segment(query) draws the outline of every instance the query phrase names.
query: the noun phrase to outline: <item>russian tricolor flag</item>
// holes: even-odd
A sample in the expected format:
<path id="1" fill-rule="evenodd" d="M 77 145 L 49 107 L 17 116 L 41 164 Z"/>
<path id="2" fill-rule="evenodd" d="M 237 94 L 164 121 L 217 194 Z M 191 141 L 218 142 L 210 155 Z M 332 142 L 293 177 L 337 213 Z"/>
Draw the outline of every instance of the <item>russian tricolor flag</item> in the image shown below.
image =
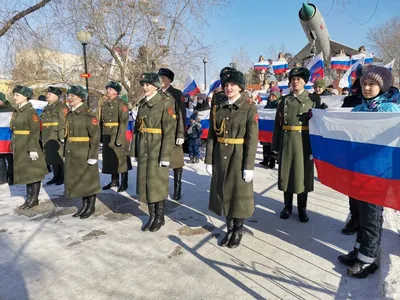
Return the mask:
<path id="1" fill-rule="evenodd" d="M 276 74 L 285 74 L 288 69 L 288 62 L 285 60 L 281 60 L 277 61 L 274 61 L 272 64 L 273 70 L 275 75 Z"/>
<path id="2" fill-rule="evenodd" d="M 201 92 L 200 91 L 200 90 L 191 74 L 189 74 L 185 82 L 184 88 L 182 92 L 184 96 L 185 95 L 188 94 L 191 96 L 193 96 Z"/>
<path id="3" fill-rule="evenodd" d="M 359 60 L 348 69 L 341 79 L 339 83 L 339 87 L 341 88 L 348 87 L 350 88 L 352 86 L 352 82 L 351 78 L 356 78 L 356 70 L 364 64 L 364 58 L 362 58 Z"/>
<path id="4" fill-rule="evenodd" d="M 307 67 L 309 69 L 310 73 L 310 80 L 313 84 L 317 79 L 323 79 L 324 77 L 324 63 L 323 54 L 321 53 L 317 55 L 309 62 L 309 63 Z"/>
<path id="5" fill-rule="evenodd" d="M 261 61 L 263 62 L 258 62 L 253 64 L 255 70 L 259 70 L 259 71 L 263 70 L 267 70 L 269 66 L 269 63 L 266 61 Z"/>
<path id="6" fill-rule="evenodd" d="M 384 67 L 388 68 L 391 72 L 394 66 L 395 60 L 396 59 L 394 59 L 389 63 L 384 66 Z"/>
<path id="7" fill-rule="evenodd" d="M 400 210 L 400 139 L 399 135 L 400 129 L 400 113 L 343 112 L 313 109 L 313 116 L 310 121 L 310 137 L 314 160 L 318 173 L 319 181 L 339 192 L 359 200 Z"/>
<path id="8" fill-rule="evenodd" d="M 216 89 L 221 87 L 221 81 L 219 76 L 215 76 L 212 80 L 207 92 L 206 91 L 207 97 L 212 91 L 213 93 Z"/>
<path id="9" fill-rule="evenodd" d="M 207 110 L 203 111 L 199 111 L 197 115 L 197 116 L 200 120 L 200 122 L 202 126 L 202 136 L 199 138 L 203 139 L 207 139 L 208 135 L 209 128 L 210 110 Z M 193 110 L 191 109 L 187 109 L 186 112 L 186 123 L 189 127 L 189 119 L 192 114 L 193 114 Z"/>
<path id="10" fill-rule="evenodd" d="M 360 54 L 352 55 L 351 58 L 351 64 L 355 64 L 358 61 L 362 59 L 364 59 L 364 65 L 372 64 L 373 62 L 373 54 L 369 54 L 361 53 Z"/>
<path id="11" fill-rule="evenodd" d="M 331 57 L 331 69 L 344 70 L 346 70 L 345 71 L 349 69 L 351 64 L 350 59 L 348 56 L 338 56 L 334 57 Z"/>

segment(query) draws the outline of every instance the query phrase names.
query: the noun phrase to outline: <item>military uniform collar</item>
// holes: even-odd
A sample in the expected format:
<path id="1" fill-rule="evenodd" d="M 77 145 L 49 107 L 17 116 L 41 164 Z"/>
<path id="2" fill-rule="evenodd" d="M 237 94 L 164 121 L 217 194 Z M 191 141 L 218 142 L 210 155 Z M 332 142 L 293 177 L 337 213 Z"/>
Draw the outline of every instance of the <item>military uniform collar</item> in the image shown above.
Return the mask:
<path id="1" fill-rule="evenodd" d="M 113 99 L 109 99 L 107 102 L 109 106 L 114 105 L 115 105 L 119 98 L 118 96 Z"/>
<path id="2" fill-rule="evenodd" d="M 73 112 L 77 114 L 79 114 L 83 112 L 88 110 L 88 107 L 84 104 L 86 103 L 82 103 L 82 105 L 81 105 L 74 110 Z"/>
<path id="3" fill-rule="evenodd" d="M 157 92 L 150 100 L 146 101 L 146 103 L 149 107 L 153 107 L 156 104 L 161 100 L 161 95 Z"/>
<path id="4" fill-rule="evenodd" d="M 241 107 L 245 102 L 246 100 L 244 94 L 245 93 L 241 93 L 240 97 L 231 105 L 237 108 Z M 228 98 L 226 97 L 223 103 L 222 102 L 222 106 L 228 106 L 230 105 L 229 102 Z"/>
<path id="5" fill-rule="evenodd" d="M 307 90 L 304 90 L 300 95 L 296 96 L 295 96 L 293 92 L 291 92 L 292 96 L 296 98 L 296 100 L 297 98 L 299 102 L 301 102 L 308 99 L 309 97 L 309 92 L 308 94 Z"/>
<path id="6" fill-rule="evenodd" d="M 170 85 L 165 89 L 163 89 L 163 92 L 171 92 L 173 89 L 172 85 Z"/>
<path id="7" fill-rule="evenodd" d="M 32 104 L 29 102 L 27 103 L 21 107 L 17 107 L 17 109 L 21 112 L 22 112 L 28 109 L 32 108 Z"/>

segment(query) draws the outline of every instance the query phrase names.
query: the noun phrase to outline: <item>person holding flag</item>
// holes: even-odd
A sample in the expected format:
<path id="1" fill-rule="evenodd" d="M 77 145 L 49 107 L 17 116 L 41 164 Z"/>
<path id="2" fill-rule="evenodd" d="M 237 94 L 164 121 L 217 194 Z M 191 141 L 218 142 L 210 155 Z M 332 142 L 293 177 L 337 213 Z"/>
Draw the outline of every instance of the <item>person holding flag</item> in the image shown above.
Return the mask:
<path id="1" fill-rule="evenodd" d="M 14 184 L 26 184 L 27 196 L 25 203 L 19 209 L 29 209 L 39 204 L 38 198 L 41 186 L 41 180 L 43 180 L 48 171 L 45 162 L 45 158 L 39 143 L 40 129 L 40 123 L 38 114 L 29 101 L 33 97 L 33 92 L 28 86 L 16 86 L 13 91 L 15 103 L 17 107 L 13 113 L 10 125 L 12 133 L 12 148 L 14 159 Z"/>
<path id="2" fill-rule="evenodd" d="M 366 202 L 361 199 L 357 202 L 359 213 L 359 228 L 357 234 L 356 242 L 352 251 L 345 255 L 339 255 L 338 260 L 349 267 L 347 272 L 350 276 L 358 278 L 366 278 L 369 274 L 373 274 L 378 268 L 376 262 L 379 252 L 382 231 L 383 217 L 383 207 L 379 205 Z M 384 67 L 374 66 L 363 73 L 360 80 L 362 91 L 362 103 L 353 108 L 353 112 L 400 112 L 400 97 L 399 93 L 392 95 L 388 94 L 392 81 L 392 75 L 390 70 Z"/>
<path id="3" fill-rule="evenodd" d="M 3 184 L 8 183 L 9 185 L 13 185 L 13 164 L 14 166 L 13 159 L 13 154 L 11 153 L 6 153 L 10 150 L 8 149 L 4 149 L 7 147 L 5 147 L 1 150 L 5 152 L 1 153 L 0 154 L 0 185 Z M 5 112 L 9 113 L 14 112 L 14 108 L 6 98 L 5 94 L 4 94 L 0 92 L 0 112 Z"/>

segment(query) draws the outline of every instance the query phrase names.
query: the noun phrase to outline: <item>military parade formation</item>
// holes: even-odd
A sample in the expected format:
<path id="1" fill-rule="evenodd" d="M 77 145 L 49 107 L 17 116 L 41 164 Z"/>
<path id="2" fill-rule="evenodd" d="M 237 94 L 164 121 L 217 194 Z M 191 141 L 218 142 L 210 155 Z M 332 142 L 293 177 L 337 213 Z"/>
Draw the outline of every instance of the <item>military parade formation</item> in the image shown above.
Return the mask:
<path id="1" fill-rule="evenodd" d="M 82 204 L 73 216 L 84 220 L 95 213 L 96 196 L 101 191 L 117 187 L 119 193 L 128 189 L 128 171 L 132 169 L 132 162 L 137 162 L 136 191 L 139 201 L 147 205 L 150 216 L 141 231 L 157 232 L 165 223 L 165 203 L 168 198 L 169 182 L 169 170 L 173 169 L 174 183 L 173 201 L 181 199 L 186 121 L 186 108 L 182 92 L 173 87 L 174 73 L 165 67 L 157 73 L 143 73 L 140 80 L 144 98 L 138 103 L 132 141 L 128 140 L 126 133 L 129 119 L 129 107 L 119 97 L 122 87 L 118 82 L 110 82 L 105 86 L 107 94 L 96 114 L 89 109 L 85 102 L 88 97 L 87 91 L 80 86 L 71 86 L 67 91 L 67 105 L 58 100 L 62 93 L 58 88 L 48 87 L 46 98 L 48 104 L 39 117 L 29 100 L 33 95 L 32 90 L 25 86 L 16 86 L 13 91 L 16 108 L 12 108 L 2 95 L 0 109 L 13 111 L 10 127 L 12 132 L 12 157 L 1 157 L 11 161 L 8 172 L 13 184 L 26 184 L 26 198 L 20 209 L 30 209 L 40 203 L 38 197 L 43 179 L 48 172 L 46 165 L 52 166 L 53 178 L 45 184 L 64 185 L 65 197 L 82 198 Z M 226 219 L 227 232 L 218 244 L 222 247 L 235 248 L 241 244 L 244 221 L 253 215 L 255 210 L 253 182 L 259 130 L 257 106 L 244 93 L 246 84 L 243 72 L 227 67 L 220 72 L 222 90 L 214 95 L 211 103 L 210 124 L 206 145 L 205 168 L 211 177 L 209 203 L 209 210 Z M 296 193 L 299 222 L 309 222 L 307 212 L 307 197 L 314 187 L 314 165 L 309 132 L 309 121 L 312 117 L 312 109 L 327 109 L 318 94 L 310 94 L 304 89 L 310 75 L 308 68 L 296 67 L 289 72 L 290 93 L 278 101 L 271 150 L 278 159 L 278 187 L 283 193 L 284 207 L 279 217 L 287 220 L 293 212 L 293 198 Z M 355 249 L 348 254 L 340 256 L 339 260 L 349 266 L 348 274 L 363 279 L 377 269 L 375 262 L 380 241 L 382 209 L 369 203 L 366 207 L 360 205 L 360 221 L 365 223 L 358 233 Z M 372 85 L 377 83 L 379 88 L 385 92 L 391 75 L 380 66 L 366 71 L 361 78 L 361 85 Z M 101 189 L 98 160 L 100 144 L 102 144 L 102 173 L 111 175 L 110 182 Z M 367 219 L 373 214 L 374 220 Z M 363 254 L 362 249 L 368 250 Z"/>

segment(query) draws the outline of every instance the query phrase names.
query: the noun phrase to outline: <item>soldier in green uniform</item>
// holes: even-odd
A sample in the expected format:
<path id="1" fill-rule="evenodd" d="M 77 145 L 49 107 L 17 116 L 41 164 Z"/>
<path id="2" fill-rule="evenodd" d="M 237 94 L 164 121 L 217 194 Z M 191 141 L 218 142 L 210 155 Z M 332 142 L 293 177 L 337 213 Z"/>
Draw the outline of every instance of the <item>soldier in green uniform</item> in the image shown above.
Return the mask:
<path id="1" fill-rule="evenodd" d="M 235 70 L 230 70 L 223 77 L 222 84 L 226 96 L 220 103 L 213 106 L 210 117 L 210 125 L 207 143 L 207 149 L 205 161 L 207 172 L 212 175 L 210 193 L 209 209 L 219 215 L 226 217 L 227 233 L 220 243 L 222 247 L 234 248 L 239 246 L 241 241 L 244 219 L 252 216 L 254 211 L 253 175 L 258 139 L 258 119 L 257 108 L 253 103 L 248 101 L 244 92 L 245 86 L 244 74 Z"/>
<path id="2" fill-rule="evenodd" d="M 184 159 L 183 146 L 186 127 L 186 110 L 185 101 L 182 92 L 171 85 L 174 79 L 174 73 L 170 69 L 166 68 L 161 68 L 158 73 L 161 78 L 162 91 L 169 94 L 171 98 L 175 99 L 175 104 L 173 109 L 176 123 L 174 145 L 171 156 L 170 169 L 173 169 L 174 175 L 174 192 L 173 199 L 177 201 L 181 199 L 181 191 L 182 185 L 181 183 L 184 163 Z"/>
<path id="3" fill-rule="evenodd" d="M 12 149 L 2 149 L 3 154 L 2 152 L 0 155 L 0 184 L 3 184 L 8 183 L 9 185 L 13 185 L 13 154 L 8 152 Z M 14 112 L 14 107 L 7 100 L 5 94 L 4 94 L 0 92 L 0 112 L 6 112 L 10 113 Z"/>
<path id="4" fill-rule="evenodd" d="M 39 204 L 38 196 L 40 191 L 41 183 L 47 171 L 44 155 L 39 143 L 40 129 L 39 117 L 36 111 L 28 100 L 32 98 L 33 94 L 32 90 L 25 86 L 16 86 L 13 90 L 15 103 L 17 107 L 13 113 L 10 125 L 12 132 L 12 147 L 14 159 L 14 184 L 26 184 L 27 196 L 25 203 L 19 208 L 24 209 L 29 209 Z"/>
<path id="5" fill-rule="evenodd" d="M 285 206 L 280 215 L 281 219 L 287 219 L 292 212 L 293 194 L 297 194 L 297 198 L 299 218 L 300 222 L 308 222 L 309 218 L 306 212 L 307 200 L 307 196 L 309 192 L 313 191 L 314 183 L 314 166 L 310 142 L 308 122 L 309 124 L 309 110 L 313 108 L 321 108 L 321 100 L 319 95 L 311 95 L 303 88 L 309 79 L 310 75 L 309 70 L 303 67 L 294 67 L 289 74 L 289 82 L 292 92 L 282 98 L 278 105 L 275 121 L 273 137 L 272 151 L 279 153 L 278 188 L 284 192 L 284 202 Z"/>
<path id="6" fill-rule="evenodd" d="M 64 175 L 63 150 L 65 119 L 65 117 L 69 111 L 68 106 L 59 101 L 59 97 L 62 95 L 62 91 L 55 87 L 50 86 L 47 91 L 46 98 L 48 105 L 43 110 L 42 115 L 41 113 L 42 127 L 41 138 L 45 155 L 46 164 L 52 166 L 53 178 L 45 184 L 51 185 L 52 184 L 60 185 L 64 183 Z"/>
<path id="7" fill-rule="evenodd" d="M 130 156 L 136 158 L 138 163 L 137 172 L 137 192 L 140 201 L 148 204 L 149 214 L 149 221 L 142 227 L 142 231 L 158 231 L 165 223 L 164 216 L 165 200 L 168 196 L 169 169 L 175 134 L 174 100 L 169 98 L 166 94 L 159 91 L 161 85 L 159 76 L 155 73 L 144 73 L 140 82 L 145 96 L 139 103 L 131 149 Z"/>
<path id="8" fill-rule="evenodd" d="M 225 94 L 223 88 L 215 90 L 211 101 L 211 110 L 215 104 L 220 104 L 225 98 Z M 229 67 L 224 67 L 220 72 L 220 77 L 221 83 L 225 74 L 236 69 Z"/>
<path id="9" fill-rule="evenodd" d="M 102 169 L 102 173 L 107 174 L 111 174 L 111 182 L 102 188 L 106 190 L 119 186 L 118 192 L 124 192 L 128 187 L 128 170 L 132 168 L 129 156 L 129 143 L 126 137 L 126 132 L 129 119 L 129 112 L 128 105 L 122 101 L 119 97 L 122 88 L 120 84 L 111 81 L 106 85 L 107 93 L 107 99 L 101 108 L 100 121 L 101 137 L 101 141 L 103 145 L 102 154 L 103 160 Z M 119 175 L 121 172 L 121 185 L 119 185 Z"/>
<path id="10" fill-rule="evenodd" d="M 66 118 L 65 151 L 64 149 L 65 163 L 65 172 L 64 193 L 66 197 L 82 197 L 82 207 L 72 216 L 85 219 L 91 216 L 95 211 L 96 194 L 100 191 L 100 178 L 98 168 L 98 155 L 100 139 L 100 132 L 97 118 L 89 109 L 84 102 L 87 98 L 88 94 L 86 90 L 80 86 L 71 86 L 67 92 L 68 96 L 68 103 L 71 109 Z"/>

